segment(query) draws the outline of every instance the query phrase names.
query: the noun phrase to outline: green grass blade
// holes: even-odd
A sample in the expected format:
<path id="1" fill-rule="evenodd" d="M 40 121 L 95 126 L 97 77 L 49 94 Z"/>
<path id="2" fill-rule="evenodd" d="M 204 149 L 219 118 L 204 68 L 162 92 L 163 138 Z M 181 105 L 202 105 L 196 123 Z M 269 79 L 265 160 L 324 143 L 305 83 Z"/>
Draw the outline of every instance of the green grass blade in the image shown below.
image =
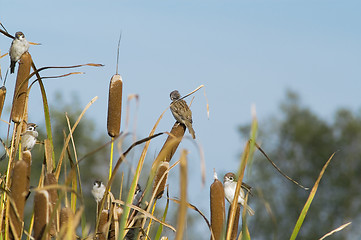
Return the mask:
<path id="1" fill-rule="evenodd" d="M 318 178 L 315 183 L 304 206 L 300 215 L 297 221 L 294 229 L 290 238 L 290 240 L 295 240 L 297 236 L 305 218 L 311 204 L 316 193 L 321 179 L 325 171 L 331 160 L 335 154 L 334 152 L 323 167 L 320 173 Z"/>

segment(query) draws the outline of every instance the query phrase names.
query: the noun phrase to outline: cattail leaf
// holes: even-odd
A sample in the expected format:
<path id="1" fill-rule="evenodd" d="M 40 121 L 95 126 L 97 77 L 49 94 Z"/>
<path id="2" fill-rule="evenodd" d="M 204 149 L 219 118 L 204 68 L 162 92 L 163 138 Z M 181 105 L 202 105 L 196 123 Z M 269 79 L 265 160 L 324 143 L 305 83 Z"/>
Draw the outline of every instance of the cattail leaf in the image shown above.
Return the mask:
<path id="1" fill-rule="evenodd" d="M 290 240 L 295 240 L 298 234 L 301 227 L 306 216 L 310 206 L 317 191 L 319 184 L 324 173 L 327 167 L 335 154 L 334 152 L 325 164 L 322 169 L 313 187 L 305 204 L 298 219 L 291 235 Z"/>

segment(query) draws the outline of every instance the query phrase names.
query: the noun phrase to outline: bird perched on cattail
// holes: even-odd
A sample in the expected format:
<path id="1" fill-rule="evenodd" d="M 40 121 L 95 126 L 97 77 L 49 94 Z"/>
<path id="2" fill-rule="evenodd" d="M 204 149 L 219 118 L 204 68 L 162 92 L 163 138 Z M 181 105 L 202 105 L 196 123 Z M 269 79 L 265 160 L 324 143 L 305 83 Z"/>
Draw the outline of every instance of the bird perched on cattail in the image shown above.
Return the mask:
<path id="1" fill-rule="evenodd" d="M 190 134 L 192 135 L 193 139 L 195 139 L 195 131 L 193 130 L 192 123 L 192 113 L 187 104 L 183 99 L 180 99 L 181 95 L 180 94 L 177 90 L 175 90 L 170 93 L 170 98 L 172 101 L 171 105 L 170 103 L 170 108 L 173 115 L 176 120 L 180 123 L 185 125 L 188 129 Z"/>
<path id="2" fill-rule="evenodd" d="M 27 150 L 31 151 L 35 145 L 37 141 L 38 136 L 38 132 L 36 131 L 37 125 L 34 123 L 28 123 L 27 126 L 27 128 L 25 132 L 21 134 L 21 147 L 22 151 L 26 151 Z M 6 152 L 0 159 L 0 161 L 6 158 Z M 10 149 L 10 147 L 7 148 Z M 16 140 L 15 141 L 16 143 Z"/>
<path id="3" fill-rule="evenodd" d="M 29 47 L 29 43 L 25 38 L 24 34 L 20 31 L 15 33 L 15 38 L 12 42 L 9 52 L 10 60 L 11 60 L 10 69 L 10 73 L 14 73 L 15 66 L 16 62 L 20 59 L 23 54 L 28 51 Z"/>
<path id="4" fill-rule="evenodd" d="M 97 180 L 96 180 L 93 185 L 92 194 L 96 202 L 99 203 L 102 199 L 104 195 L 106 188 L 102 182 Z"/>
<path id="5" fill-rule="evenodd" d="M 28 122 L 26 131 L 21 135 L 21 141 L 22 151 L 29 150 L 30 152 L 35 145 L 37 141 L 38 136 L 38 132 L 36 131 L 37 125 L 34 123 L 29 123 Z"/>
<path id="6" fill-rule="evenodd" d="M 235 174 L 230 172 L 225 175 L 223 180 L 224 184 L 224 190 L 225 196 L 227 200 L 231 205 L 232 203 L 234 198 L 235 190 L 236 192 L 237 180 Z M 241 188 L 240 191 L 238 198 L 238 204 L 241 204 L 243 207 L 245 204 L 245 195 L 244 190 L 245 190 L 250 193 L 252 188 L 248 185 L 242 182 Z M 254 210 L 250 207 L 247 204 L 247 210 L 249 214 L 250 215 L 254 215 Z"/>

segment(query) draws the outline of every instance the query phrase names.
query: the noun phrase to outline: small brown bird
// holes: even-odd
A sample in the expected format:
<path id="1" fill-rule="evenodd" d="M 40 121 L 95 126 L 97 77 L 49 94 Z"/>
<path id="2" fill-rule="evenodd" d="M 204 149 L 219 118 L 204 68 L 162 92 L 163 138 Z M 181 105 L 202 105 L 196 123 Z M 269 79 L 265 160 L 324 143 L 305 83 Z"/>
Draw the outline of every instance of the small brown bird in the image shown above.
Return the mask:
<path id="1" fill-rule="evenodd" d="M 236 192 L 237 180 L 235 174 L 230 172 L 225 175 L 223 180 L 224 184 L 224 188 L 225 196 L 227 200 L 231 205 L 232 203 L 234 198 L 235 190 Z M 245 203 L 245 195 L 244 190 L 245 190 L 249 193 L 251 193 L 251 187 L 248 185 L 242 182 L 241 188 L 240 191 L 238 198 L 238 204 L 241 204 L 243 207 Z M 247 205 L 247 210 L 250 216 L 254 215 L 254 211 L 251 207 Z"/>
<path id="2" fill-rule="evenodd" d="M 171 105 L 170 103 L 170 108 L 173 115 L 176 120 L 180 123 L 185 125 L 188 129 L 190 134 L 192 135 L 193 139 L 195 139 L 195 133 L 192 126 L 192 113 L 187 104 L 183 99 L 180 99 L 181 95 L 180 94 L 177 90 L 175 90 L 170 93 L 170 98 L 172 101 Z"/>
<path id="3" fill-rule="evenodd" d="M 16 63 L 21 57 L 24 53 L 28 51 L 29 47 L 29 43 L 28 42 L 25 38 L 24 34 L 21 32 L 16 32 L 15 34 L 15 38 L 12 42 L 9 52 L 9 54 L 11 62 L 10 67 L 10 73 L 14 73 Z"/>

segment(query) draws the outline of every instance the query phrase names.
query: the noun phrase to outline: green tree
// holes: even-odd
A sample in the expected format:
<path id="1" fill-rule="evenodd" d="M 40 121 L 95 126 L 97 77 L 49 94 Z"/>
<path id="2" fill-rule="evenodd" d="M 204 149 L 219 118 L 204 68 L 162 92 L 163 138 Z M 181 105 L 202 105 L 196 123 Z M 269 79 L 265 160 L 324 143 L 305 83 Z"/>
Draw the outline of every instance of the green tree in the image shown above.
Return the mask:
<path id="1" fill-rule="evenodd" d="M 350 238 L 359 224 L 356 220 L 360 219 L 361 201 L 361 194 L 359 189 L 361 162 L 361 117 L 360 113 L 355 114 L 346 109 L 341 109 L 336 112 L 334 119 L 323 120 L 308 108 L 302 105 L 300 99 L 296 93 L 288 91 L 285 99 L 280 106 L 281 113 L 269 124 L 260 124 L 260 135 L 257 140 L 262 142 L 262 147 L 273 161 L 287 174 L 305 186 L 312 187 L 321 169 L 332 153 L 337 152 L 322 179 L 318 190 L 299 234 L 299 239 L 318 239 L 326 233 L 349 221 L 353 221 L 353 228 L 346 229 L 334 235 L 331 239 L 345 239 Z M 255 239 L 285 239 L 289 238 L 299 215 L 307 199 L 309 191 L 305 191 L 283 178 L 268 162 L 262 155 L 256 153 L 251 181 L 256 190 L 256 197 L 251 200 L 251 204 L 256 204 L 256 215 L 251 220 L 251 236 Z M 249 126 L 241 126 L 242 135 L 247 136 Z M 269 204 L 271 211 L 265 207 L 265 203 Z"/>

